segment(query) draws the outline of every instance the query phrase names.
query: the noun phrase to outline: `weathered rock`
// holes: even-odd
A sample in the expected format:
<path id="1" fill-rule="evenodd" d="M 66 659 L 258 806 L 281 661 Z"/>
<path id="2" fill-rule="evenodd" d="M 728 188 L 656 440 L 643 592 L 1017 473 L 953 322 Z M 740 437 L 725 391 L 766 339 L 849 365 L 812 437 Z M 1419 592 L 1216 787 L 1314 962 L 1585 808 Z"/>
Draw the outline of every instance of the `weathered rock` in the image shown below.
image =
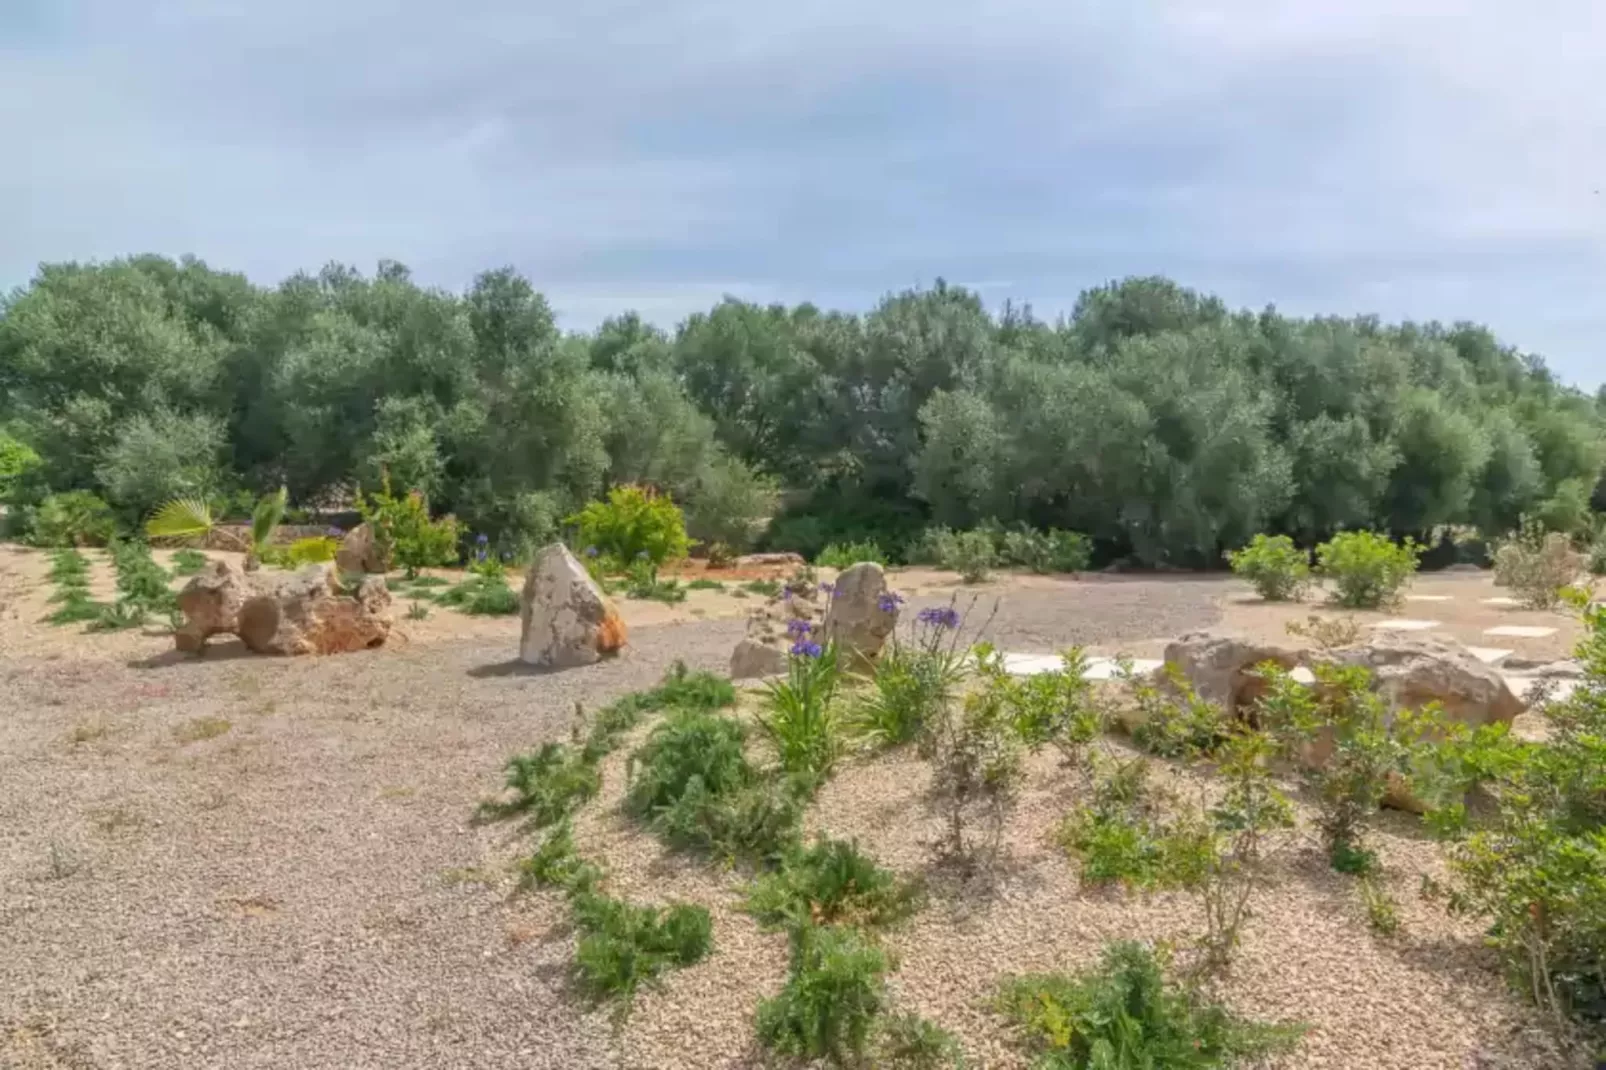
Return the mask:
<path id="1" fill-rule="evenodd" d="M 800 639 L 820 636 L 824 611 L 817 600 L 818 588 L 805 584 L 790 584 L 782 593 L 771 598 L 749 614 L 746 635 L 733 652 L 730 676 L 735 679 L 775 675 L 787 672 L 790 648 Z"/>
<path id="2" fill-rule="evenodd" d="M 381 577 L 366 577 L 354 596 L 342 593 L 335 570 L 327 563 L 310 565 L 287 578 L 253 592 L 239 611 L 237 635 L 255 653 L 280 655 L 327 654 L 350 652 L 383 645 L 391 629 L 391 597 Z"/>
<path id="3" fill-rule="evenodd" d="M 617 609 L 565 545 L 555 543 L 542 550 L 528 570 L 522 598 L 520 661 L 552 669 L 589 665 L 618 652 L 626 643 L 627 629 Z"/>
<path id="4" fill-rule="evenodd" d="M 184 624 L 173 634 L 177 650 L 200 654 L 210 636 L 225 634 L 234 635 L 238 628 L 241 609 L 255 590 L 240 566 L 230 561 L 213 559 L 202 572 L 193 577 L 177 595 L 177 605 L 184 615 Z"/>
<path id="5" fill-rule="evenodd" d="M 802 556 L 794 552 L 774 552 L 742 555 L 735 560 L 734 564 L 736 568 L 759 567 L 798 567 L 806 563 Z"/>
<path id="6" fill-rule="evenodd" d="M 1375 632 L 1363 643 L 1330 652 L 1324 658 L 1338 664 L 1364 666 L 1373 672 L 1376 690 L 1395 708 L 1419 708 L 1431 702 L 1439 702 L 1448 718 L 1475 727 L 1491 723 L 1509 723 L 1526 707 L 1496 669 L 1478 660 L 1460 644 L 1452 640 Z"/>
<path id="7" fill-rule="evenodd" d="M 835 642 L 844 669 L 865 670 L 873 663 L 896 626 L 899 614 L 897 602 L 891 598 L 882 566 L 872 562 L 859 562 L 837 576 L 826 613 L 823 628 L 824 641 Z"/>
<path id="8" fill-rule="evenodd" d="M 1266 683 L 1252 673 L 1255 666 L 1268 661 L 1290 670 L 1301 664 L 1300 651 L 1255 642 L 1244 638 L 1197 632 L 1187 634 L 1168 644 L 1164 653 L 1165 666 L 1178 668 L 1202 700 L 1214 702 L 1230 712 L 1251 707 L 1266 690 Z"/>
<path id="9" fill-rule="evenodd" d="M 365 573 L 370 574 L 382 574 L 389 571 L 388 555 L 383 552 L 370 524 L 364 522 L 351 530 L 343 538 L 335 559 L 338 570 L 343 574 Z"/>

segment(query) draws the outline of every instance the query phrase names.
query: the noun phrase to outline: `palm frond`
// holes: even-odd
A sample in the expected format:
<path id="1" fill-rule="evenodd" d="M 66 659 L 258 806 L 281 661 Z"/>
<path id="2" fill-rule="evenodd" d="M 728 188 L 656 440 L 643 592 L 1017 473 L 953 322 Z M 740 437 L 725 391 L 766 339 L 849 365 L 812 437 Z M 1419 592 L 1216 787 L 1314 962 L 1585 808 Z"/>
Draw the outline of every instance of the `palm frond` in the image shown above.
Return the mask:
<path id="1" fill-rule="evenodd" d="M 287 489 L 282 485 L 275 494 L 266 496 L 260 500 L 253 512 L 251 528 L 252 545 L 259 551 L 268 544 L 274 531 L 283 519 L 287 505 Z"/>
<path id="2" fill-rule="evenodd" d="M 205 501 L 194 498 L 175 498 L 160 506 L 146 522 L 146 535 L 151 539 L 186 541 L 201 538 L 211 531 L 215 523 L 209 506 Z"/>

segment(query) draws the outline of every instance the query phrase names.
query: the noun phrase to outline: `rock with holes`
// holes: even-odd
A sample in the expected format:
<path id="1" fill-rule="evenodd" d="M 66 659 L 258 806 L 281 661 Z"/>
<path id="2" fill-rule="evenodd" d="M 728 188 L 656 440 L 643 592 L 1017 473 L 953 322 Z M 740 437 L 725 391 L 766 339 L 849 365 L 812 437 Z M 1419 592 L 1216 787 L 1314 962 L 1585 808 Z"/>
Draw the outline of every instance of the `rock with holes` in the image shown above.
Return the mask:
<path id="1" fill-rule="evenodd" d="M 1178 669 L 1201 699 L 1215 703 L 1229 712 L 1251 707 L 1267 687 L 1253 672 L 1255 666 L 1268 661 L 1290 670 L 1301 664 L 1301 652 L 1239 637 L 1196 632 L 1187 634 L 1168 644 L 1164 653 L 1165 667 Z"/>
<path id="2" fill-rule="evenodd" d="M 343 574 L 383 574 L 389 570 L 390 562 L 387 554 L 383 552 L 370 524 L 364 521 L 343 537 L 335 559 L 338 570 Z"/>
<path id="3" fill-rule="evenodd" d="M 899 616 L 899 602 L 888 588 L 883 566 L 872 562 L 860 562 L 843 571 L 837 578 L 830 594 L 823 627 L 824 640 L 836 643 L 843 668 L 861 671 L 868 669 L 879 655 L 888 637 L 894 632 Z"/>
<path id="4" fill-rule="evenodd" d="M 239 612 L 237 633 L 248 648 L 257 653 L 281 656 L 346 653 L 384 645 L 391 628 L 391 597 L 381 577 L 366 577 L 354 593 L 342 591 L 335 569 L 328 563 L 312 564 L 292 575 L 274 582 L 258 581 L 263 585 L 249 597 Z"/>
<path id="5" fill-rule="evenodd" d="M 238 630 L 240 613 L 247 600 L 256 590 L 240 565 L 228 560 L 213 559 L 200 574 L 195 575 L 177 595 L 177 604 L 184 617 L 183 624 L 173 633 L 177 650 L 195 653 L 202 652 L 208 639 L 216 635 L 234 635 Z"/>
<path id="6" fill-rule="evenodd" d="M 540 552 L 528 571 L 522 595 L 520 661 L 545 668 L 564 668 L 588 665 L 618 653 L 626 643 L 627 629 L 617 610 L 583 566 L 563 544 L 551 544 Z"/>
<path id="7" fill-rule="evenodd" d="M 818 588 L 805 583 L 794 583 L 751 613 L 748 618 L 746 635 L 733 651 L 730 674 L 733 680 L 782 674 L 787 671 L 789 651 L 797 641 L 808 639 L 820 641 L 824 612 L 818 600 Z"/>

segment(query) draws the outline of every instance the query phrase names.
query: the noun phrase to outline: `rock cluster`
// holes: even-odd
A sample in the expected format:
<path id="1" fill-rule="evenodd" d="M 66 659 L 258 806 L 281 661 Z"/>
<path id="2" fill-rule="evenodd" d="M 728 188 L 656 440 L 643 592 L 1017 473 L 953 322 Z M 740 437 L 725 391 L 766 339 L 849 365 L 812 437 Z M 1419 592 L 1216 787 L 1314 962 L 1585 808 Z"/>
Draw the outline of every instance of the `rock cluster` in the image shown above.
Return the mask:
<path id="1" fill-rule="evenodd" d="M 390 595 L 381 577 L 369 577 L 351 594 L 342 589 L 335 569 L 327 563 L 309 565 L 290 576 L 272 576 L 259 572 L 248 575 L 240 566 L 228 561 L 214 561 L 176 596 L 185 621 L 175 632 L 175 647 L 186 652 L 201 653 L 212 636 L 234 634 L 254 653 L 273 655 L 329 654 L 349 652 L 379 646 L 387 640 L 392 624 Z"/>

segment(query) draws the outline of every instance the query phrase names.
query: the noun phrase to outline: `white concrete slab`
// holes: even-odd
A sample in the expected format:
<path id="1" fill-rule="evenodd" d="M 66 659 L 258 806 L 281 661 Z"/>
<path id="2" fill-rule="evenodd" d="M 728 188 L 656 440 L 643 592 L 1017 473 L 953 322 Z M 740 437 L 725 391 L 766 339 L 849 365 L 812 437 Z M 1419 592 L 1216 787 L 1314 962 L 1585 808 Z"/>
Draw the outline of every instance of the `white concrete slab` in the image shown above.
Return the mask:
<path id="1" fill-rule="evenodd" d="M 1313 685 L 1316 681 L 1315 675 L 1309 667 L 1301 666 L 1296 666 L 1289 674 L 1290 678 L 1297 682 L 1307 686 Z"/>
<path id="2" fill-rule="evenodd" d="M 1511 655 L 1513 651 L 1509 649 L 1472 646 L 1465 648 L 1478 660 L 1486 664 L 1494 665 Z"/>
<path id="3" fill-rule="evenodd" d="M 1003 659 L 1005 671 L 1014 676 L 1028 676 L 1057 671 L 1063 667 L 1063 660 L 1056 655 L 1005 653 Z"/>
<path id="4" fill-rule="evenodd" d="M 1518 599 L 1507 596 L 1500 596 L 1483 599 L 1481 600 L 1483 604 L 1503 607 L 1520 607 L 1523 603 Z"/>
<path id="5" fill-rule="evenodd" d="M 1453 600 L 1453 596 L 1447 595 L 1406 595 L 1405 600 L 1411 602 L 1447 602 Z"/>
<path id="6" fill-rule="evenodd" d="M 1550 636 L 1556 633 L 1557 629 L 1553 627 L 1541 626 L 1507 625 L 1487 629 L 1482 633 L 1488 636 L 1522 638 L 1542 638 Z"/>
<path id="7" fill-rule="evenodd" d="M 1531 676 L 1505 675 L 1504 678 L 1514 694 L 1527 703 L 1538 695 L 1531 695 L 1545 678 Z M 1571 696 L 1579 685 L 1577 680 L 1562 678 L 1550 678 L 1550 697 L 1552 701 L 1561 701 Z"/>
<path id="8" fill-rule="evenodd" d="M 1396 618 L 1377 622 L 1371 626 L 1377 630 L 1400 631 L 1419 631 L 1431 629 L 1439 626 L 1440 622 L 1432 620 L 1425 620 L 1401 618 Z"/>
<path id="9" fill-rule="evenodd" d="M 1114 658 L 1095 657 L 1090 659 L 1085 677 L 1090 680 L 1105 681 L 1117 678 L 1119 674 L 1119 666 Z M 1163 666 L 1163 661 L 1158 659 L 1132 659 L 1132 668 L 1133 674 L 1142 675 L 1153 671 Z"/>

